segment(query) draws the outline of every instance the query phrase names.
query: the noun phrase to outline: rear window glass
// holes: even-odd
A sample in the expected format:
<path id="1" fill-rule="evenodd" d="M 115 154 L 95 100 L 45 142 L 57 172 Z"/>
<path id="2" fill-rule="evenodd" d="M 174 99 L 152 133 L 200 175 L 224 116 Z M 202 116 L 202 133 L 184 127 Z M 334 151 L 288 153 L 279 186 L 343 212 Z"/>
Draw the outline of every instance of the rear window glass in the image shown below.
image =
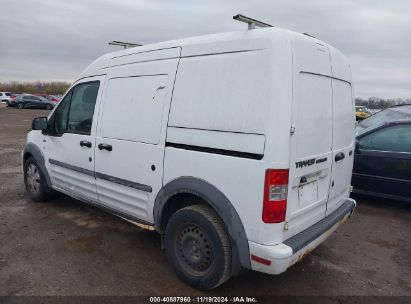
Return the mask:
<path id="1" fill-rule="evenodd" d="M 11 93 L 5 93 L 6 96 L 11 96 L 13 94 Z"/>
<path id="2" fill-rule="evenodd" d="M 403 106 L 397 107 L 387 109 L 377 113 L 359 123 L 360 128 L 368 128 L 372 129 L 382 125 L 390 121 L 393 121 L 407 119 L 411 119 L 411 106 Z"/>

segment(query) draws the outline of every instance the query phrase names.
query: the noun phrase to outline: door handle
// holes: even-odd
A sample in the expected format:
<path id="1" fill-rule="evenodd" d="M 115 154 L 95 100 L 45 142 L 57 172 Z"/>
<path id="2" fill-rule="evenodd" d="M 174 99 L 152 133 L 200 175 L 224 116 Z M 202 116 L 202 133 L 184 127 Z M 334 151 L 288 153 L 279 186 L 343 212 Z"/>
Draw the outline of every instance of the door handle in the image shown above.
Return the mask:
<path id="1" fill-rule="evenodd" d="M 108 144 L 102 143 L 101 142 L 98 146 L 99 149 L 102 150 L 103 150 L 103 149 L 108 151 L 112 151 L 112 146 Z"/>
<path id="2" fill-rule="evenodd" d="M 80 146 L 82 147 L 86 147 L 90 148 L 92 147 L 92 143 L 88 141 L 83 140 L 81 141 L 80 142 Z"/>
<path id="3" fill-rule="evenodd" d="M 335 157 L 335 162 L 337 162 L 343 160 L 345 158 L 345 154 L 342 152 L 340 152 L 336 154 Z"/>

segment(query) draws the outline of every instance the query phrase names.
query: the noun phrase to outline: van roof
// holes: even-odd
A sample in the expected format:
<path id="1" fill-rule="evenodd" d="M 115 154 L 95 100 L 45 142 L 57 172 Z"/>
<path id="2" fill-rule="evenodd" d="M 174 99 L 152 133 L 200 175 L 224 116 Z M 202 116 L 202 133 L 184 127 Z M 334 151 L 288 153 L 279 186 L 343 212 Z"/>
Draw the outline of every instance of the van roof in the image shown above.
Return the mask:
<path id="1" fill-rule="evenodd" d="M 156 50 L 174 48 L 178 47 L 182 48 L 181 57 L 201 55 L 204 54 L 216 54 L 220 53 L 233 52 L 270 48 L 274 45 L 274 40 L 277 44 L 279 39 L 284 39 L 289 44 L 290 39 L 297 40 L 305 40 L 309 39 L 315 43 L 325 45 L 329 48 L 331 52 L 339 52 L 334 48 L 328 44 L 313 37 L 276 27 L 269 27 L 250 30 L 238 31 L 198 36 L 150 44 L 117 51 L 108 53 L 100 57 L 90 64 L 80 75 L 79 79 L 95 75 L 104 74 L 103 70 L 109 66 L 111 59 L 128 55 L 148 52 Z"/>

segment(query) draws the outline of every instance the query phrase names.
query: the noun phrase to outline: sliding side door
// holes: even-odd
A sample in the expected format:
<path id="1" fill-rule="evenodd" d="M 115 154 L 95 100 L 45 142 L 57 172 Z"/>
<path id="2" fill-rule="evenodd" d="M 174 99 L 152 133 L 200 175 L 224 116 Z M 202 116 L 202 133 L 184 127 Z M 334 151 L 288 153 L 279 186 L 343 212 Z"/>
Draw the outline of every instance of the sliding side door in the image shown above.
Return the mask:
<path id="1" fill-rule="evenodd" d="M 95 153 L 96 161 L 96 176 L 97 190 L 100 203 L 111 209 L 121 216 L 134 220 L 153 223 L 153 206 L 155 197 L 162 185 L 165 134 L 173 86 L 179 57 L 173 58 L 115 66 L 110 69 L 102 110 L 100 114 Z M 135 60 L 144 55 L 139 54 Z"/>

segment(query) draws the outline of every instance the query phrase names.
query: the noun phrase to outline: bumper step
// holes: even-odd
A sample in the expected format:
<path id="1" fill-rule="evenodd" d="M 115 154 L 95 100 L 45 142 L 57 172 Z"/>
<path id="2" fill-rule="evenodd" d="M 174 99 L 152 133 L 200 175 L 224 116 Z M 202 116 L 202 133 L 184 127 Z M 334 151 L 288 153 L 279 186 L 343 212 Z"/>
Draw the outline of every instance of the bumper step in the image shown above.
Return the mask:
<path id="1" fill-rule="evenodd" d="M 347 214 L 352 212 L 356 205 L 355 200 L 347 199 L 339 208 L 329 215 L 317 223 L 305 230 L 295 235 L 283 242 L 283 243 L 291 248 L 294 254 L 322 235 L 339 221 L 344 218 Z"/>

